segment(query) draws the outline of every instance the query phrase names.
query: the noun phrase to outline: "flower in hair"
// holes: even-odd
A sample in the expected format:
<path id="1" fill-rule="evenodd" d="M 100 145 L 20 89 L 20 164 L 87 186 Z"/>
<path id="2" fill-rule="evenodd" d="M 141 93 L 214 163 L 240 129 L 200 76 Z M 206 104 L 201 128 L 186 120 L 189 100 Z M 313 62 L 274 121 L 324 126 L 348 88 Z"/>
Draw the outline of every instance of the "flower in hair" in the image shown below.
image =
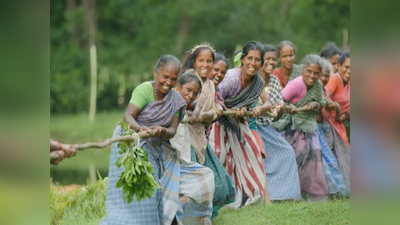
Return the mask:
<path id="1" fill-rule="evenodd" d="M 191 54 L 192 54 L 199 48 L 200 48 L 204 47 L 209 49 L 213 52 L 215 52 L 215 51 L 208 43 L 204 43 L 199 45 L 193 46 L 195 47 L 191 50 Z"/>

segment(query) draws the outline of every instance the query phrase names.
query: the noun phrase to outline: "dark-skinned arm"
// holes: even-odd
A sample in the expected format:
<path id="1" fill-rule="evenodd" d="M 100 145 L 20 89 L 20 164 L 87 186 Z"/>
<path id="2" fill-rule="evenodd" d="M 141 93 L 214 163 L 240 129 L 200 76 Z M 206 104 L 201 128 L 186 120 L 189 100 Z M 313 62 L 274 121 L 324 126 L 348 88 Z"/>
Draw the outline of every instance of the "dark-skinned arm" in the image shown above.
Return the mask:
<path id="1" fill-rule="evenodd" d="M 131 129 L 137 132 L 138 131 L 137 128 L 141 126 L 136 122 L 136 118 L 140 112 L 141 110 L 140 108 L 135 105 L 131 103 L 129 103 L 124 113 L 124 115 L 123 120 L 129 123 Z"/>
<path id="2" fill-rule="evenodd" d="M 261 106 L 254 107 L 253 110 L 254 113 L 253 116 L 250 117 L 253 118 L 260 115 L 260 114 L 264 114 L 269 111 L 271 111 L 272 106 L 271 105 L 267 96 L 267 95 L 264 88 L 260 96 L 263 103 Z"/>
<path id="3" fill-rule="evenodd" d="M 177 128 L 179 124 L 179 116 L 174 116 L 172 121 L 168 128 L 162 128 L 162 131 L 160 137 L 163 140 L 168 140 L 175 136 L 177 129 Z"/>

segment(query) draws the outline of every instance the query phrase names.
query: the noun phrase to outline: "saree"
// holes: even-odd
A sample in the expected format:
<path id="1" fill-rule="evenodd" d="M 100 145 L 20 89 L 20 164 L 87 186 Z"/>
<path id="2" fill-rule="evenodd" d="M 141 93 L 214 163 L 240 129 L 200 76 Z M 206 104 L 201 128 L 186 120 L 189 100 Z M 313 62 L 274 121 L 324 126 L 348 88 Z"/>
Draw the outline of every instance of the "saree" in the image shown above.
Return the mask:
<path id="1" fill-rule="evenodd" d="M 340 113 L 342 114 L 346 112 L 350 111 L 350 81 L 349 81 L 342 91 L 339 93 L 332 95 L 332 100 L 338 103 L 339 103 L 340 109 Z M 332 111 L 329 118 L 329 121 L 332 125 L 339 136 L 345 143 L 348 148 L 350 147 L 346 129 L 343 123 L 335 121 L 336 113 L 337 112 Z"/>
<path id="2" fill-rule="evenodd" d="M 235 184 L 235 201 L 225 206 L 232 208 L 238 208 L 252 204 L 259 204 L 263 202 L 263 198 L 265 185 L 265 173 L 261 155 L 260 148 L 249 127 L 248 122 L 244 119 L 236 119 L 224 116 L 212 124 L 211 132 L 209 136 L 209 142 L 219 161 L 223 165 Z M 263 90 L 264 82 L 261 77 L 257 74 L 253 77 L 252 83 L 243 89 L 241 82 L 240 68 L 235 68 L 228 71 L 224 79 L 218 86 L 225 101 L 225 105 L 229 108 L 236 108 L 247 107 L 253 104 L 259 96 Z"/>
<path id="3" fill-rule="evenodd" d="M 282 116 L 280 120 L 275 122 L 271 124 L 274 128 L 280 131 L 284 130 L 290 123 L 292 127 L 290 129 L 296 129 L 306 133 L 314 133 L 317 128 L 317 124 L 315 116 L 315 112 L 301 111 L 295 114 L 286 113 Z M 303 107 L 309 102 L 313 101 L 317 102 L 321 104 L 321 106 L 325 106 L 326 102 L 324 98 L 322 85 L 319 79 L 308 91 L 305 96 L 301 98 L 302 99 L 293 105 L 297 108 Z M 301 76 L 295 79 L 303 79 Z M 290 100 L 287 105 L 291 103 Z M 301 85 L 305 85 L 303 82 Z"/>
<path id="4" fill-rule="evenodd" d="M 254 76 L 252 81 L 250 85 L 243 89 L 241 77 L 241 67 L 228 70 L 224 79 L 218 86 L 220 90 L 223 100 L 224 98 L 225 106 L 230 109 L 240 109 L 243 107 L 249 108 L 258 98 L 262 92 L 264 85 L 264 81 L 258 73 Z M 239 120 L 233 118 L 229 116 L 221 116 L 217 121 L 232 132 L 236 134 L 240 141 L 244 142 L 245 140 L 243 139 L 239 124 Z"/>
<path id="5" fill-rule="evenodd" d="M 338 134 L 334 127 L 332 125 L 330 121 L 331 115 L 332 112 L 322 108 L 323 123 L 317 125 L 322 129 L 321 133 L 323 133 L 324 137 L 320 137 L 325 139 L 329 148 L 336 158 L 337 162 L 338 163 L 347 183 L 347 189 L 350 190 L 350 149 L 343 140 Z M 325 97 L 329 99 L 329 91 L 326 86 L 324 90 L 325 92 Z M 336 111 L 334 115 L 336 116 Z"/>
<path id="6" fill-rule="evenodd" d="M 220 105 L 222 106 L 223 111 L 226 111 L 227 109 L 225 105 L 224 100 L 221 95 L 220 91 L 218 87 L 215 87 L 215 91 L 214 100 L 215 105 L 219 104 Z M 206 126 L 206 136 L 207 140 L 211 131 L 211 127 L 212 123 L 211 123 Z"/>
<path id="7" fill-rule="evenodd" d="M 329 192 L 328 185 L 331 181 L 331 177 L 328 172 L 327 167 L 323 164 L 321 144 L 317 135 L 317 127 L 315 113 L 303 111 L 293 115 L 286 112 L 279 121 L 273 123 L 272 126 L 280 132 L 280 133 L 293 148 L 295 153 L 300 182 L 301 194 L 304 199 L 309 199 L 312 201 L 326 201 L 329 196 Z M 322 84 L 318 81 L 312 86 L 304 96 L 300 96 L 301 100 L 293 105 L 297 107 L 301 107 L 314 100 L 324 106 L 326 103 L 323 95 Z M 292 103 L 289 98 L 287 103 Z M 299 83 L 299 85 L 306 85 L 303 83 Z M 299 80 L 303 78 L 295 78 Z"/>
<path id="8" fill-rule="evenodd" d="M 235 200 L 235 186 L 233 181 L 215 154 L 211 147 L 209 143 L 207 143 L 207 147 L 205 151 L 205 157 L 206 159 L 203 165 L 204 166 L 211 169 L 214 175 L 214 181 L 215 189 L 213 197 L 212 212 L 212 218 L 217 217 L 220 209 L 225 205 L 231 203 Z M 198 162 L 197 156 L 193 147 L 191 147 L 191 162 Z"/>
<path id="9" fill-rule="evenodd" d="M 191 136 L 190 142 L 194 149 L 200 164 L 204 164 L 205 158 L 204 153 L 207 146 L 206 136 L 203 124 L 199 123 L 196 123 L 192 125 L 188 124 L 189 131 Z M 215 110 L 215 105 L 214 101 L 215 89 L 213 82 L 208 79 L 202 84 L 202 89 L 200 95 L 196 98 L 195 102 L 200 106 L 201 110 L 200 112 L 207 112 L 213 109 Z M 201 78 L 195 70 L 193 70 L 194 75 L 195 73 L 199 78 L 201 82 Z"/>
<path id="10" fill-rule="evenodd" d="M 111 149 L 107 189 L 106 204 L 106 214 L 100 224 L 141 224 L 157 225 L 162 224 L 163 218 L 163 199 L 162 192 L 166 190 L 156 189 L 151 198 L 143 199 L 138 203 L 134 197 L 131 203 L 124 202 L 124 195 L 122 189 L 116 187 L 120 174 L 125 170 L 124 166 L 116 167 L 116 162 L 121 155 L 119 153 L 120 149 L 117 147 L 117 143 L 113 143 Z M 168 127 L 177 111 L 180 111 L 180 121 L 183 117 L 185 103 L 179 94 L 175 90 L 170 90 L 166 95 L 162 101 L 151 102 L 143 108 L 135 120 L 142 126 L 147 126 L 158 125 L 164 127 Z M 155 181 L 161 186 L 160 180 L 164 176 L 165 170 L 163 163 L 161 144 L 161 140 L 157 138 L 142 138 L 139 146 L 144 148 L 148 155 L 149 162 L 150 162 L 154 171 L 152 175 Z M 118 123 L 114 130 L 113 138 L 117 137 L 123 131 Z"/>
<path id="11" fill-rule="evenodd" d="M 327 128 L 328 124 L 326 121 L 323 123 L 318 124 L 317 133 L 319 139 L 321 144 L 323 164 L 327 168 L 323 171 L 327 171 L 328 191 L 331 196 L 342 196 L 349 197 L 349 189 L 347 181 L 344 175 L 334 154 L 329 146 L 328 142 L 325 137 L 325 132 Z"/>
<path id="12" fill-rule="evenodd" d="M 329 147 L 336 158 L 340 167 L 340 169 L 342 172 L 347 182 L 347 185 L 350 192 L 350 154 L 351 156 L 350 150 L 341 138 L 339 137 L 334 128 L 328 121 L 325 121 L 324 124 L 325 128 L 323 129 L 325 137 L 327 141 Z"/>
<path id="13" fill-rule="evenodd" d="M 275 76 L 270 74 L 269 76 L 270 78 L 269 86 L 265 87 L 265 93 L 267 93 L 269 102 L 270 102 L 271 106 L 276 106 L 278 102 L 283 102 L 283 100 L 279 81 Z M 272 123 L 276 119 L 263 115 L 261 115 L 257 117 L 257 124 L 261 124 L 268 125 Z M 261 96 L 258 100 L 257 105 L 262 105 L 262 104 Z"/>
<path id="14" fill-rule="evenodd" d="M 178 224 L 211 224 L 212 208 L 212 204 L 215 187 L 214 182 L 214 176 L 212 170 L 197 163 L 191 162 L 187 162 L 183 160 L 177 155 L 178 149 L 166 143 L 163 143 L 164 157 L 164 166 L 166 171 L 165 175 L 161 178 L 161 186 L 163 190 L 163 202 L 164 206 L 163 219 L 163 224 L 171 224 L 175 217 Z M 188 151 L 190 154 L 190 148 L 188 149 L 181 149 L 178 151 Z M 179 126 L 186 126 L 186 124 L 182 124 Z"/>
<path id="15" fill-rule="evenodd" d="M 263 160 L 264 164 L 264 168 L 267 176 L 267 182 L 270 198 L 272 200 L 300 200 L 301 198 L 299 175 L 298 176 L 296 159 L 293 147 L 275 130 L 269 125 L 273 122 L 273 118 L 263 115 L 257 116 L 257 129 L 262 141 L 262 145 L 266 156 Z M 268 98 L 272 106 L 276 106 L 279 101 L 283 101 L 279 81 L 275 76 L 270 75 L 270 80 L 267 92 Z M 261 98 L 259 98 L 258 106 L 262 104 Z"/>
<path id="16" fill-rule="evenodd" d="M 277 68 L 271 73 L 274 75 L 279 79 L 280 84 L 281 88 L 284 88 L 288 82 L 296 78 L 301 75 L 301 66 L 299 65 L 293 64 L 292 68 L 292 72 L 290 78 L 289 76 L 289 80 L 286 80 L 285 77 L 282 72 L 281 68 Z"/>

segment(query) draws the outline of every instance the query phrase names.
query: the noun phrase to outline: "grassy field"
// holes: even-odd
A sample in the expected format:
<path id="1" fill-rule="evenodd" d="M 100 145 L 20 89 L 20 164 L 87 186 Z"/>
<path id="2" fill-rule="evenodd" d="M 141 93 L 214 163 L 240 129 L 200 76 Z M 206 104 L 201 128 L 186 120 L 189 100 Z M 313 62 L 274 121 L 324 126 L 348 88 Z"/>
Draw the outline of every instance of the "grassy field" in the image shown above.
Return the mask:
<path id="1" fill-rule="evenodd" d="M 90 149 L 83 151 L 79 151 L 75 157 L 63 161 L 57 165 L 50 166 L 50 175 L 52 180 L 50 186 L 50 212 L 51 224 L 98 224 L 105 211 L 106 179 L 101 179 L 94 183 L 86 182 L 89 177 L 89 166 L 91 165 L 100 172 L 101 177 L 107 177 L 109 154 L 110 147 L 100 150 L 94 149 Z M 221 209 L 220 216 L 213 221 L 213 224 L 219 225 L 266 224 L 350 224 L 350 200 L 342 199 L 337 199 L 325 203 L 297 202 L 291 202 L 275 203 L 271 205 L 250 206 L 239 210 L 232 210 L 225 208 Z M 123 112 L 97 113 L 96 120 L 93 124 L 89 123 L 87 114 L 69 115 L 59 115 L 51 117 L 50 133 L 52 139 L 65 143 L 83 143 L 103 140 L 110 137 L 116 124 L 122 119 Z M 65 192 L 61 192 L 59 186 L 53 184 L 87 184 L 87 185 L 73 193 Z"/>
<path id="2" fill-rule="evenodd" d="M 214 225 L 237 225 L 250 224 L 254 225 L 277 224 L 350 224 L 350 200 L 342 199 L 337 199 L 326 202 L 319 202 L 313 203 L 304 201 L 300 202 L 288 202 L 274 203 L 270 205 L 249 206 L 239 210 L 233 210 L 226 208 L 222 208 L 218 217 L 213 222 Z M 94 185 L 89 183 L 83 188 L 78 189 L 74 192 L 61 192 L 59 186 L 50 185 L 50 217 L 52 225 L 63 224 L 73 225 L 82 224 L 98 224 L 105 213 L 105 206 L 106 186 L 107 178 L 98 180 Z"/>

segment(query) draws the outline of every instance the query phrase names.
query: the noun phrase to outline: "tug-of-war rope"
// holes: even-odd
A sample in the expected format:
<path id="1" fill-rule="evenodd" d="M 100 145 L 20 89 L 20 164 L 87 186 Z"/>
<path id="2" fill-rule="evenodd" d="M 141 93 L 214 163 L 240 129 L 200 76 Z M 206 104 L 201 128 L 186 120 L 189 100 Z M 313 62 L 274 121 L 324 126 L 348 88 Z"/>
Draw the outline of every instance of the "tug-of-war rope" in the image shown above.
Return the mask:
<path id="1" fill-rule="evenodd" d="M 148 132 L 146 131 L 142 131 L 137 133 L 133 133 L 132 135 L 128 135 L 120 136 L 113 138 L 109 138 L 101 142 L 93 142 L 82 144 L 77 144 L 77 150 L 84 150 L 93 148 L 100 149 L 104 148 L 110 145 L 115 142 L 128 141 L 137 141 L 141 139 L 139 138 L 144 138 L 148 137 Z M 57 151 L 53 151 L 55 152 L 50 152 L 50 163 L 55 163 L 53 162 L 61 161 L 62 159 L 60 160 L 60 156 Z M 272 111 L 274 112 L 266 112 L 265 115 L 269 117 L 275 118 L 278 115 L 276 111 Z M 236 111 L 224 111 L 221 115 L 228 116 L 232 116 L 236 114 Z M 190 122 L 191 118 L 190 117 L 186 117 L 180 122 L 182 123 L 186 123 Z M 307 107 L 300 107 L 302 108 L 297 108 L 297 111 L 302 111 L 307 110 Z M 246 116 L 253 116 L 254 112 L 252 111 L 248 111 Z"/>
<path id="2" fill-rule="evenodd" d="M 159 184 L 154 179 L 153 174 L 153 169 L 150 162 L 149 162 L 147 153 L 140 145 L 140 139 L 148 137 L 151 130 L 143 131 L 136 133 L 131 129 L 129 123 L 122 121 L 120 124 L 122 131 L 121 135 L 117 137 L 107 139 L 102 142 L 95 142 L 75 145 L 77 150 L 83 150 L 91 148 L 96 148 L 100 149 L 110 145 L 116 141 L 120 156 L 115 165 L 119 168 L 123 166 L 124 170 L 119 177 L 119 180 L 115 186 L 122 189 L 124 196 L 124 201 L 128 203 L 132 202 L 134 198 L 139 202 L 143 199 L 150 198 L 153 194 L 155 190 L 160 188 Z M 60 156 L 58 151 L 50 152 L 50 162 L 56 164 L 62 160 L 62 156 Z M 237 111 L 224 111 L 221 115 L 228 116 L 236 115 Z M 275 118 L 279 115 L 274 109 L 273 113 L 269 112 L 265 113 L 265 115 Z M 192 118 L 186 117 L 180 123 L 186 123 L 190 122 Z M 307 106 L 305 107 L 297 108 L 297 111 L 309 110 Z M 253 116 L 255 112 L 251 111 L 247 111 L 247 116 Z M 286 111 L 291 111 L 294 106 L 289 106 Z"/>

